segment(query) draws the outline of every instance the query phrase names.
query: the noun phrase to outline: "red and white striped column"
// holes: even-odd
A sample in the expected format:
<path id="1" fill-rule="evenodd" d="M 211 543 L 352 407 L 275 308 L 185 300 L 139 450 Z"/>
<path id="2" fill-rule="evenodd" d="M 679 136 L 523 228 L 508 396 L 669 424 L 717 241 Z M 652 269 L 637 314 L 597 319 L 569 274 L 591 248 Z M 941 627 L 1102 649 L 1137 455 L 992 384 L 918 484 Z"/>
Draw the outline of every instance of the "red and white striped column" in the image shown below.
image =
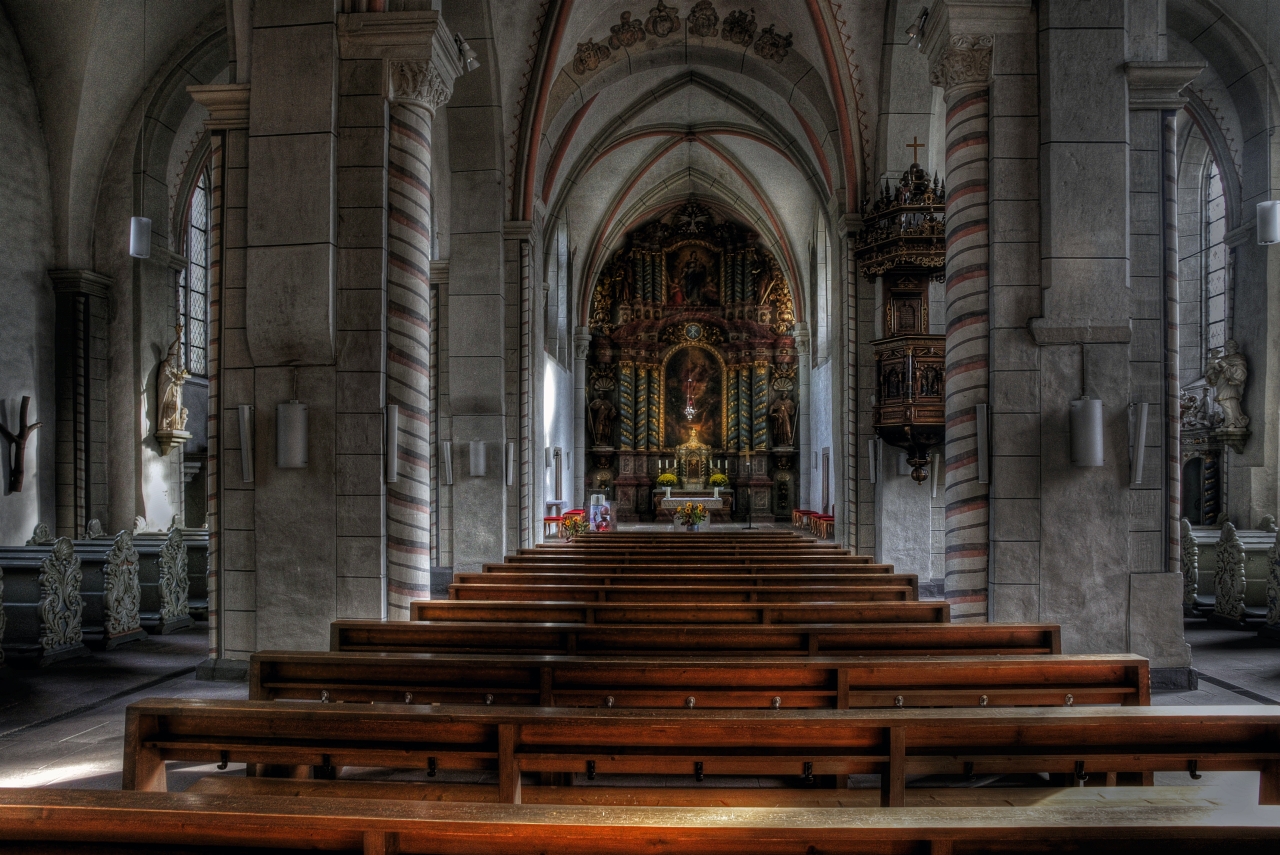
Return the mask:
<path id="1" fill-rule="evenodd" d="M 394 61 L 391 66 L 392 97 L 389 132 L 387 214 L 387 323 L 386 404 L 399 406 L 397 482 L 387 484 L 386 513 L 387 617 L 406 620 L 410 601 L 430 596 L 430 468 L 432 441 L 431 401 L 431 299 L 429 275 L 432 246 L 431 129 L 435 110 L 448 99 L 449 88 L 428 61 Z"/>
<path id="2" fill-rule="evenodd" d="M 979 409 L 989 404 L 990 250 L 989 203 L 989 164 L 991 35 L 953 35 L 932 68 L 931 82 L 944 88 L 946 103 L 946 289 L 945 596 L 951 607 L 953 620 L 984 620 L 987 616 L 989 552 L 989 486 L 979 468 Z"/>

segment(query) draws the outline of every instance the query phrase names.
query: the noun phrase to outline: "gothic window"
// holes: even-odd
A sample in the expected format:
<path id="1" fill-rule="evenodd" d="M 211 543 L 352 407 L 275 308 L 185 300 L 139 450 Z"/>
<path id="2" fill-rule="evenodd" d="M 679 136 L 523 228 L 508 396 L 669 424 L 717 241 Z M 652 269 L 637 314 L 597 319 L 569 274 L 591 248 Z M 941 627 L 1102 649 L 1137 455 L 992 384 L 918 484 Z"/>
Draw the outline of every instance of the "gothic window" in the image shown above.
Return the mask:
<path id="1" fill-rule="evenodd" d="M 1202 226 L 1203 232 L 1202 247 L 1202 330 L 1203 352 L 1207 354 L 1213 348 L 1220 348 L 1225 345 L 1228 309 L 1228 269 L 1227 248 L 1224 241 L 1226 226 L 1226 209 L 1222 180 L 1216 163 L 1211 156 L 1207 160 L 1203 183 Z"/>
<path id="2" fill-rule="evenodd" d="M 814 238 L 813 253 L 811 299 L 811 328 L 813 355 L 815 363 L 825 360 L 829 354 L 830 307 L 831 285 L 831 252 L 830 237 L 820 217 Z"/>
<path id="3" fill-rule="evenodd" d="M 207 165 L 201 171 L 192 192 L 188 213 L 187 242 L 187 255 L 189 262 L 185 271 L 178 278 L 177 301 L 178 317 L 183 326 L 182 343 L 187 370 L 198 377 L 208 374 L 208 294 L 209 290 L 210 174 Z"/>
<path id="4" fill-rule="evenodd" d="M 545 349 L 555 359 L 563 364 L 568 362 L 568 309 L 569 275 L 571 263 L 568 242 L 567 224 L 560 222 L 554 232 L 548 254 L 545 287 L 544 323 Z"/>

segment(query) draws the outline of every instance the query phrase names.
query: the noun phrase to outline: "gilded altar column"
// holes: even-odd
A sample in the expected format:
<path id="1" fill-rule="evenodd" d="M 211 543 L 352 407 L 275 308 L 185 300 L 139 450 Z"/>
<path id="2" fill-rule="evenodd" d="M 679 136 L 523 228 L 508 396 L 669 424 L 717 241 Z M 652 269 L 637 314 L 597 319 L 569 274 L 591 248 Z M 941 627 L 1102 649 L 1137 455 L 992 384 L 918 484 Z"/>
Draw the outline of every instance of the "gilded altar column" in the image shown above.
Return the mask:
<path id="1" fill-rule="evenodd" d="M 399 407 L 397 442 L 398 479 L 387 485 L 386 506 L 387 616 L 403 617 L 411 600 L 430 594 L 430 467 L 433 432 L 431 406 L 430 271 L 432 235 L 431 129 L 435 111 L 450 98 L 453 78 L 429 60 L 390 60 L 389 67 L 390 94 L 387 195 L 386 402 Z"/>
<path id="2" fill-rule="evenodd" d="M 649 369 L 649 391 L 648 404 L 649 414 L 648 418 L 650 427 L 648 442 L 648 451 L 657 452 L 661 448 L 660 422 L 660 403 L 661 391 L 660 368 L 652 365 Z"/>
<path id="3" fill-rule="evenodd" d="M 955 34 L 943 41 L 933 60 L 930 81 L 943 88 L 946 105 L 946 300 L 945 593 L 955 619 L 986 618 L 989 551 L 989 486 L 979 474 L 978 422 L 989 402 L 989 251 L 989 104 L 993 37 L 989 35 Z"/>
<path id="4" fill-rule="evenodd" d="M 635 426 L 636 422 L 635 403 L 635 379 L 634 363 L 630 361 L 619 362 L 618 375 L 618 405 L 620 426 L 619 447 L 625 450 L 629 450 L 635 448 Z"/>
<path id="5" fill-rule="evenodd" d="M 768 447 L 769 373 L 769 363 L 760 359 L 754 366 L 753 407 L 751 442 L 754 451 L 766 451 Z"/>
<path id="6" fill-rule="evenodd" d="M 650 429 L 656 430 L 656 425 L 650 426 L 649 413 L 649 372 L 647 366 L 641 364 L 636 366 L 635 379 L 635 410 L 634 447 L 641 452 L 647 448 Z"/>

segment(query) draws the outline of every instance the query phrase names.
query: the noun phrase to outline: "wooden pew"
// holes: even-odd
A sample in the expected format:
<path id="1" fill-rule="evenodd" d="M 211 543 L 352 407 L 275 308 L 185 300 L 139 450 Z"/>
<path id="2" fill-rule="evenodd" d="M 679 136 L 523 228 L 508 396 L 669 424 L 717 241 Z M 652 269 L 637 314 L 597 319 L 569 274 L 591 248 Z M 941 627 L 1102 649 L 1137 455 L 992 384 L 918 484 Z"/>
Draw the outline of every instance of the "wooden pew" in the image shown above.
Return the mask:
<path id="1" fill-rule="evenodd" d="M 533 572 L 496 570 L 477 573 L 454 573 L 452 585 L 516 584 L 533 585 L 569 585 L 716 586 L 753 586 L 775 588 L 811 586 L 815 584 L 835 584 L 841 586 L 890 587 L 907 589 L 912 592 L 908 599 L 918 599 L 918 578 L 916 574 L 786 574 L 778 573 L 742 574 L 689 572 L 635 573 L 595 573 L 585 572 Z"/>
<path id="2" fill-rule="evenodd" d="M 503 622 L 410 622 L 367 620 L 339 620 L 331 623 L 331 651 L 454 652 L 458 653 L 682 656 L 715 655 L 753 656 L 858 655 L 892 656 L 913 655 L 948 656 L 1061 653 L 1060 628 L 1052 624 L 870 624 L 762 626 L 646 625 L 519 624 Z"/>
<path id="3" fill-rule="evenodd" d="M 707 563 L 691 560 L 677 564 L 670 562 L 616 562 L 611 560 L 568 559 L 555 561 L 521 562 L 482 565 L 482 572 L 554 573 L 569 572 L 582 572 L 602 574 L 677 574 L 788 575 L 836 576 L 847 575 L 891 575 L 895 572 L 892 564 L 807 562 L 791 560 L 766 561 L 749 563 L 744 561 Z"/>
<path id="4" fill-rule="evenodd" d="M 1175 707 L 859 710 L 642 710 L 542 708 L 535 710 L 470 706 L 201 701 L 148 699 L 127 707 L 122 788 L 166 791 L 166 761 L 229 762 L 295 767 L 369 767 L 498 772 L 501 801 L 521 803 L 521 773 L 651 775 L 789 775 L 812 781 L 818 775 L 880 774 L 882 807 L 903 807 L 907 775 L 1043 773 L 1085 776 L 1141 773 L 1147 780 L 1157 771 L 1259 771 L 1259 804 L 1280 804 L 1280 710 L 1263 707 L 1201 707 L 1190 713 Z"/>
<path id="5" fill-rule="evenodd" d="M 412 787 L 364 782 L 311 782 L 221 779 L 216 783 L 249 785 L 258 791 L 246 799 L 240 786 L 230 795 L 201 792 L 173 793 L 13 788 L 0 790 L 0 835 L 14 850 L 68 853 L 162 851 L 166 853 L 204 853 L 287 849 L 445 855 L 500 852 L 504 855 L 631 855 L 660 852 L 669 855 L 810 855 L 883 855 L 1034 851 L 1180 855 L 1203 852 L 1208 845 L 1240 855 L 1271 853 L 1280 839 L 1280 816 L 1268 808 L 1224 805 L 1188 796 L 1150 804 L 1100 805 L 1082 790 L 1071 791 L 1062 802 L 1030 807 L 922 807 L 892 811 L 842 807 L 666 807 L 581 804 L 508 805 L 380 798 L 382 792 Z M 599 796 L 604 788 L 577 788 L 577 794 Z M 300 790 L 334 797 L 282 795 Z"/>
<path id="6" fill-rule="evenodd" d="M 411 620 L 428 621 L 585 624 L 590 625 L 649 625 L 658 624 L 688 626 L 738 625 L 849 624 L 888 621 L 896 616 L 881 610 L 868 610 L 867 604 L 855 602 L 802 603 L 640 602 L 563 602 L 545 601 L 438 600 L 411 602 Z M 947 603 L 933 602 L 934 609 L 930 612 L 935 624 L 946 623 Z M 909 614 L 913 621 L 923 621 L 921 615 Z"/>
<path id="7" fill-rule="evenodd" d="M 450 703 L 532 706 L 640 708 L 818 709 L 944 707 L 1058 706 L 1088 704 L 1150 705 L 1148 660 L 1129 654 L 1103 655 L 924 658 L 819 657 L 772 659 L 699 659 L 532 656 L 495 657 L 471 654 L 408 654 L 263 651 L 251 655 L 249 676 L 251 700 L 325 700 L 329 702 Z"/>
<path id="8" fill-rule="evenodd" d="M 744 586 L 711 586 L 557 585 L 492 584 L 488 585 L 450 585 L 450 598 L 458 600 L 596 602 L 765 603 L 856 602 L 869 604 L 866 620 L 888 622 L 895 621 L 918 622 L 947 621 L 946 602 L 909 601 L 910 589 L 901 587 L 829 586 L 788 587 Z M 877 609 L 883 613 L 884 617 L 877 617 Z"/>

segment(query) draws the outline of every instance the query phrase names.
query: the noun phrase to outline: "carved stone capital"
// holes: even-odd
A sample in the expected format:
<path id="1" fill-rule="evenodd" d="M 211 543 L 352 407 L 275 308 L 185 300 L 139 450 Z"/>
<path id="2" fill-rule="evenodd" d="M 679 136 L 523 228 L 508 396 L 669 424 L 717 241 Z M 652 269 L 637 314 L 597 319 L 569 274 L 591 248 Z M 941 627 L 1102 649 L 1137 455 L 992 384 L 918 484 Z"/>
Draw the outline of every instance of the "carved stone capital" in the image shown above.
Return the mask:
<path id="1" fill-rule="evenodd" d="M 951 35 L 945 45 L 932 64 L 930 72 L 930 81 L 933 85 L 942 87 L 947 97 L 966 91 L 984 88 L 990 85 L 993 36 L 989 34 L 962 34 Z"/>
<path id="2" fill-rule="evenodd" d="M 249 122 L 250 85 L 246 83 L 195 85 L 187 86 L 187 91 L 195 101 L 205 107 L 210 114 L 205 123 L 206 130 L 247 129 Z"/>
<path id="3" fill-rule="evenodd" d="M 393 103 L 407 102 L 421 106 L 433 113 L 448 100 L 452 93 L 452 79 L 446 82 L 430 60 L 391 60 L 389 64 L 390 85 L 389 98 Z"/>

